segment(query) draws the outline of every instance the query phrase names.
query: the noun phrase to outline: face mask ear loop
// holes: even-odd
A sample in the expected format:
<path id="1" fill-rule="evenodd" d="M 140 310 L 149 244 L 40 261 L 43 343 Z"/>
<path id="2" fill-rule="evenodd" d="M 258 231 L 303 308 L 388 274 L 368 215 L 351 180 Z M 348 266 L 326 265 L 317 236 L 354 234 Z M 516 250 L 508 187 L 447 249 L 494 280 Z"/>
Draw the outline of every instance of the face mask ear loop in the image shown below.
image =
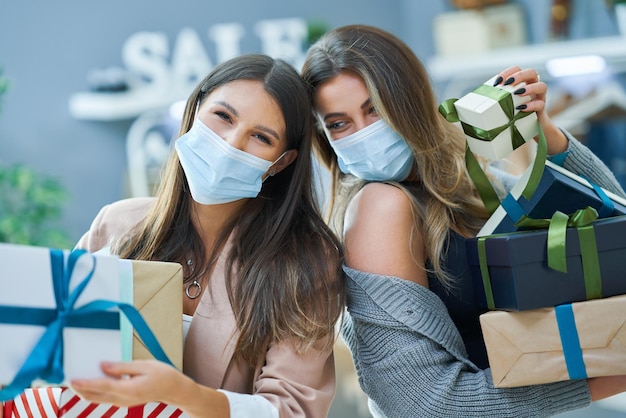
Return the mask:
<path id="1" fill-rule="evenodd" d="M 283 152 L 270 166 L 262 178 L 262 182 L 264 182 L 270 177 L 275 176 L 276 172 L 272 167 L 280 161 L 289 151 L 290 150 Z"/>

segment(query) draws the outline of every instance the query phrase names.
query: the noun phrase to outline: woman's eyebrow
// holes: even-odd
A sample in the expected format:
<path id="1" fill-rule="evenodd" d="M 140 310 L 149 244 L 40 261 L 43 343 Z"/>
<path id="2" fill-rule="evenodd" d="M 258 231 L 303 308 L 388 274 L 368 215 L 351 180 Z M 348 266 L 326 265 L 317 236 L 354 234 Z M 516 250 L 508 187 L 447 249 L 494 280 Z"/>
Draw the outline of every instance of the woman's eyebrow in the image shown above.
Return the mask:
<path id="1" fill-rule="evenodd" d="M 232 113 L 236 116 L 240 116 L 239 115 L 236 109 L 228 103 L 224 101 L 218 101 L 214 102 L 217 103 L 225 107 Z"/>
<path id="2" fill-rule="evenodd" d="M 325 115 L 324 114 L 323 120 L 325 121 L 330 118 L 337 117 L 342 117 L 347 115 L 347 113 L 343 112 L 332 112 Z M 360 109 L 363 109 L 367 107 L 371 104 L 371 98 L 367 98 L 360 106 Z"/>
<path id="3" fill-rule="evenodd" d="M 262 125 L 256 125 L 256 128 L 265 132 L 273 136 L 278 141 L 280 141 L 280 137 L 278 133 L 274 130 L 266 126 Z"/>

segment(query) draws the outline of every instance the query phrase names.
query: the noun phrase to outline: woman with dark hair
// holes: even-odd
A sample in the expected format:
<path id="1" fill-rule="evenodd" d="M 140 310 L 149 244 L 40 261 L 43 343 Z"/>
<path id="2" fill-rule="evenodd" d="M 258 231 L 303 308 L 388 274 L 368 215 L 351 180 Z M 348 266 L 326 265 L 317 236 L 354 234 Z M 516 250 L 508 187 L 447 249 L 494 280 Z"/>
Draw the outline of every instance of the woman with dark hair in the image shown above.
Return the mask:
<path id="1" fill-rule="evenodd" d="M 261 55 L 244 55 L 220 64 L 200 83 L 188 99 L 175 151 L 168 162 L 155 198 L 134 198 L 117 202 L 103 208 L 76 247 L 96 251 L 110 245 L 112 253 L 128 259 L 180 262 L 184 267 L 183 305 L 185 326 L 184 374 L 165 364 L 154 361 L 134 361 L 130 363 L 103 364 L 103 371 L 113 378 L 70 382 L 73 389 L 89 401 L 127 405 L 156 401 L 175 405 L 192 417 L 326 417 L 334 394 L 335 382 L 333 356 L 334 328 L 344 305 L 340 245 L 319 214 L 313 190 L 311 154 L 313 123 L 309 92 L 296 71 L 287 63 Z"/>
<path id="2" fill-rule="evenodd" d="M 465 138 L 463 132 L 441 117 L 426 69 L 408 46 L 395 36 L 372 26 L 350 25 L 329 31 L 309 49 L 301 74 L 312 89 L 318 128 L 316 147 L 321 161 L 329 168 L 333 181 L 332 223 L 344 239 L 348 313 L 341 331 L 352 353 L 361 387 L 370 399 L 370 409 L 376 417 L 527 417 L 546 416 L 587 405 L 593 401 L 626 390 L 626 376 L 608 377 L 506 389 L 494 388 L 479 323 L 479 315 L 485 312 L 475 300 L 472 282 L 466 274 L 465 238 L 475 236 L 489 216 L 465 167 Z M 625 195 L 611 172 L 578 141 L 552 124 L 545 110 L 546 84 L 539 81 L 536 70 L 512 67 L 499 74 L 496 84 L 515 85 L 525 81 L 513 94 L 531 97 L 521 111 L 536 111 L 554 162 L 560 161 L 568 170 L 585 175 L 610 191 Z M 514 184 L 510 175 L 492 168 L 488 173 L 506 189 Z"/>

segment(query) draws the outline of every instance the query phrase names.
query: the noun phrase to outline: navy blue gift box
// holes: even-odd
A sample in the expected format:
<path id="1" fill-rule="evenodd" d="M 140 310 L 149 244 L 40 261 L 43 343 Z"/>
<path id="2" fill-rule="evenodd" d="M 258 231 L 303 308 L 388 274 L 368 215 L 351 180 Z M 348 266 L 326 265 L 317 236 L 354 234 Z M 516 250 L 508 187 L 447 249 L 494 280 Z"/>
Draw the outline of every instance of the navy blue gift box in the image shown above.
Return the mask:
<path id="1" fill-rule="evenodd" d="M 533 195 L 528 199 L 522 196 L 516 201 L 528 217 L 535 219 L 546 219 L 551 217 L 556 210 L 569 214 L 579 209 L 589 206 L 597 210 L 600 218 L 626 215 L 626 205 L 614 200 L 606 202 L 607 196 L 600 196 L 597 190 L 582 183 L 580 177 L 568 172 L 564 169 L 547 161 L 540 181 Z M 494 227 L 488 229 L 487 233 L 504 233 L 518 230 L 512 217 L 504 215 Z M 494 218 L 489 223 L 494 225 Z"/>
<path id="2" fill-rule="evenodd" d="M 566 233 L 567 274 L 551 269 L 547 262 L 547 229 L 514 232 L 485 237 L 486 261 L 488 268 L 488 278 L 495 307 L 489 307 L 479 261 L 478 238 L 467 239 L 466 244 L 470 268 L 478 302 L 485 308 L 516 311 L 534 309 L 587 300 L 587 296 L 581 256 L 581 250 L 577 228 L 569 227 Z M 594 229 L 601 275 L 601 296 L 606 297 L 626 294 L 626 215 L 594 221 L 592 225 Z"/>

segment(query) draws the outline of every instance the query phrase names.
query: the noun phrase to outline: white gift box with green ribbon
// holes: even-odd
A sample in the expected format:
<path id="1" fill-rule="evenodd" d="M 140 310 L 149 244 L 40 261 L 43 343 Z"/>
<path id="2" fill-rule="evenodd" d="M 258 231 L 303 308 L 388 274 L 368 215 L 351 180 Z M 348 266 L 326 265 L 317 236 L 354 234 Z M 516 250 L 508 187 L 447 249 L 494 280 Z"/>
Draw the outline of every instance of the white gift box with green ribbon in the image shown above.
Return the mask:
<path id="1" fill-rule="evenodd" d="M 440 108 L 441 113 L 451 122 L 460 122 L 467 139 L 470 150 L 474 153 L 490 160 L 500 160 L 538 134 L 539 126 L 535 112 L 522 112 L 515 107 L 530 101 L 530 97 L 513 94 L 518 89 L 524 87 L 526 83 L 519 83 L 513 86 L 493 86 L 496 76 L 459 99 L 448 99 Z M 442 110 L 448 105 L 447 111 Z"/>

